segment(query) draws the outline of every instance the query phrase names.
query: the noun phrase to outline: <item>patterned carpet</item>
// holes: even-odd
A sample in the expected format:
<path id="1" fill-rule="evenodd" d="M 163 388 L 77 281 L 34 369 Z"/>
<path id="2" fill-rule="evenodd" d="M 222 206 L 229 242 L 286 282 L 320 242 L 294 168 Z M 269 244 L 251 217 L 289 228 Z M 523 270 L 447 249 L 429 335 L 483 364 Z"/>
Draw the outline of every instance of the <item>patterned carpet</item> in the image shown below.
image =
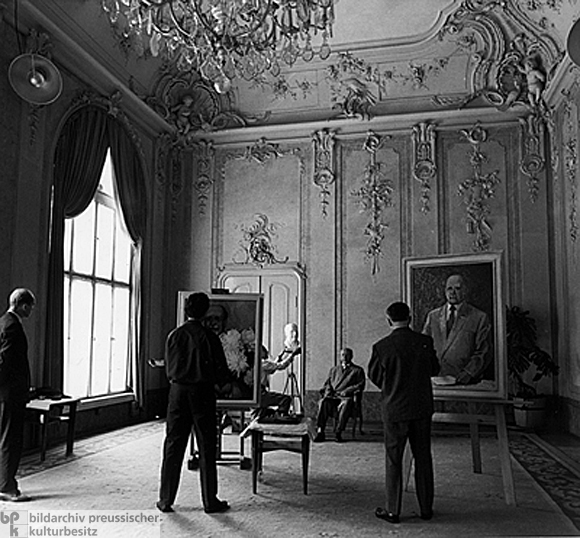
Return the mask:
<path id="1" fill-rule="evenodd" d="M 41 462 L 38 451 L 23 455 L 19 469 L 18 476 L 23 477 L 76 460 L 89 455 L 102 452 L 106 450 L 140 438 L 146 437 L 164 430 L 165 420 L 160 420 L 127 427 L 111 432 L 76 440 L 74 444 L 74 453 L 70 456 L 65 456 L 65 449 L 64 442 L 52 447 L 47 450 L 45 462 Z"/>
<path id="2" fill-rule="evenodd" d="M 535 435 L 518 432 L 509 432 L 509 444 L 511 454 L 543 489 L 580 531 L 580 474 L 577 467 L 572 467 L 558 457 L 558 449 L 551 450 L 549 445 L 539 442 Z M 75 441 L 73 456 L 66 457 L 63 443 L 48 449 L 45 462 L 40 462 L 38 452 L 28 454 L 23 457 L 19 471 L 20 478 L 57 466 L 62 465 L 92 454 L 99 453 L 137 439 L 161 432 L 166 424 L 161 420 L 124 428 L 120 430 Z M 366 441 L 381 441 L 381 435 L 366 435 Z"/>
<path id="3" fill-rule="evenodd" d="M 509 445 L 511 454 L 546 492 L 580 531 L 580 477 L 576 470 L 562 463 L 551 450 L 546 450 L 545 445 L 540 446 L 534 439 L 533 435 L 520 434 L 510 435 Z"/>

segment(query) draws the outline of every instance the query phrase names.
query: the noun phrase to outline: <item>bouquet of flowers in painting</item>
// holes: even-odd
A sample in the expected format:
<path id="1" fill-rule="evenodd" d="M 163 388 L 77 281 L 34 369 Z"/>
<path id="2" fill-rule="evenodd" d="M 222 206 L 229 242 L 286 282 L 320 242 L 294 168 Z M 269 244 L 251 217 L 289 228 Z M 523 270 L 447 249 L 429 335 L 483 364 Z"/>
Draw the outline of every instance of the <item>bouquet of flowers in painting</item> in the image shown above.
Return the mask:
<path id="1" fill-rule="evenodd" d="M 220 335 L 221 340 L 225 355 L 228 368 L 232 376 L 231 389 L 227 396 L 233 399 L 240 399 L 251 398 L 253 389 L 253 383 L 255 352 L 255 333 L 252 327 L 240 331 L 236 329 L 230 329 Z"/>

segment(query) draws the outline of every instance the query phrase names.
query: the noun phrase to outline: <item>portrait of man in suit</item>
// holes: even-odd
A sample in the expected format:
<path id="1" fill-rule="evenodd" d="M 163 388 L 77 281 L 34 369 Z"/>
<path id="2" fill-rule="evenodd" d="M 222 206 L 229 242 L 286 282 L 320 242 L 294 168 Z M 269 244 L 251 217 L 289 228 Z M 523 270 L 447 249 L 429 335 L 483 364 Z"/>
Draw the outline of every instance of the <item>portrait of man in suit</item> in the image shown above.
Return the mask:
<path id="1" fill-rule="evenodd" d="M 432 337 L 441 369 L 439 375 L 433 379 L 436 394 L 449 395 L 460 391 L 462 396 L 485 397 L 505 397 L 507 377 L 505 346 L 505 319 L 501 265 L 502 254 L 489 252 L 468 254 L 407 258 L 403 261 L 406 299 L 412 310 L 412 329 Z"/>
<path id="2" fill-rule="evenodd" d="M 491 360 L 491 324 L 487 314 L 467 301 L 467 294 L 468 290 L 465 278 L 460 274 L 452 274 L 447 278 L 445 286 L 445 304 L 428 312 L 422 332 L 432 337 L 441 368 L 440 375 L 453 377 L 457 384 L 464 385 L 477 383 L 482 380 Z"/>

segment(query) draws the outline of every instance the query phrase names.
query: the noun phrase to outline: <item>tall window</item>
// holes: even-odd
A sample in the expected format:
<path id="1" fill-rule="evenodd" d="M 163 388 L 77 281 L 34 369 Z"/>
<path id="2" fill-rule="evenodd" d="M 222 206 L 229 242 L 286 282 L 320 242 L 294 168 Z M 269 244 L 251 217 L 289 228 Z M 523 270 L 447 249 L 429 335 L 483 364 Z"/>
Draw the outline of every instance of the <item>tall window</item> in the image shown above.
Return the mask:
<path id="1" fill-rule="evenodd" d="M 126 391 L 130 365 L 130 338 L 131 272 L 133 252 L 132 242 L 124 227 L 121 212 L 117 210 L 113 185 L 113 168 L 109 152 L 93 202 L 81 215 L 65 221 L 64 254 L 64 393 L 76 397 L 91 397 L 107 395 Z"/>

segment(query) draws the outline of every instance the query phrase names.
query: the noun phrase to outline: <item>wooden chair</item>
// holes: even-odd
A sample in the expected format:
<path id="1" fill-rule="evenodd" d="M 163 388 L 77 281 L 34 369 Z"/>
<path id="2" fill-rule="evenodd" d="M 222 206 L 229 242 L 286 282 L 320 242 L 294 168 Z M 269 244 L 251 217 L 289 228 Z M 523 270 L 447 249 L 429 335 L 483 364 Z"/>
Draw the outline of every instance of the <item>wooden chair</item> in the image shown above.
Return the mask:
<path id="1" fill-rule="evenodd" d="M 354 404 L 349 415 L 347 420 L 352 420 L 352 438 L 354 439 L 356 437 L 356 433 L 357 425 L 360 435 L 364 435 L 363 426 L 363 408 L 362 404 L 364 391 L 357 391 L 354 395 Z M 334 417 L 334 423 L 335 429 L 338 424 L 338 410 L 336 410 Z"/>

